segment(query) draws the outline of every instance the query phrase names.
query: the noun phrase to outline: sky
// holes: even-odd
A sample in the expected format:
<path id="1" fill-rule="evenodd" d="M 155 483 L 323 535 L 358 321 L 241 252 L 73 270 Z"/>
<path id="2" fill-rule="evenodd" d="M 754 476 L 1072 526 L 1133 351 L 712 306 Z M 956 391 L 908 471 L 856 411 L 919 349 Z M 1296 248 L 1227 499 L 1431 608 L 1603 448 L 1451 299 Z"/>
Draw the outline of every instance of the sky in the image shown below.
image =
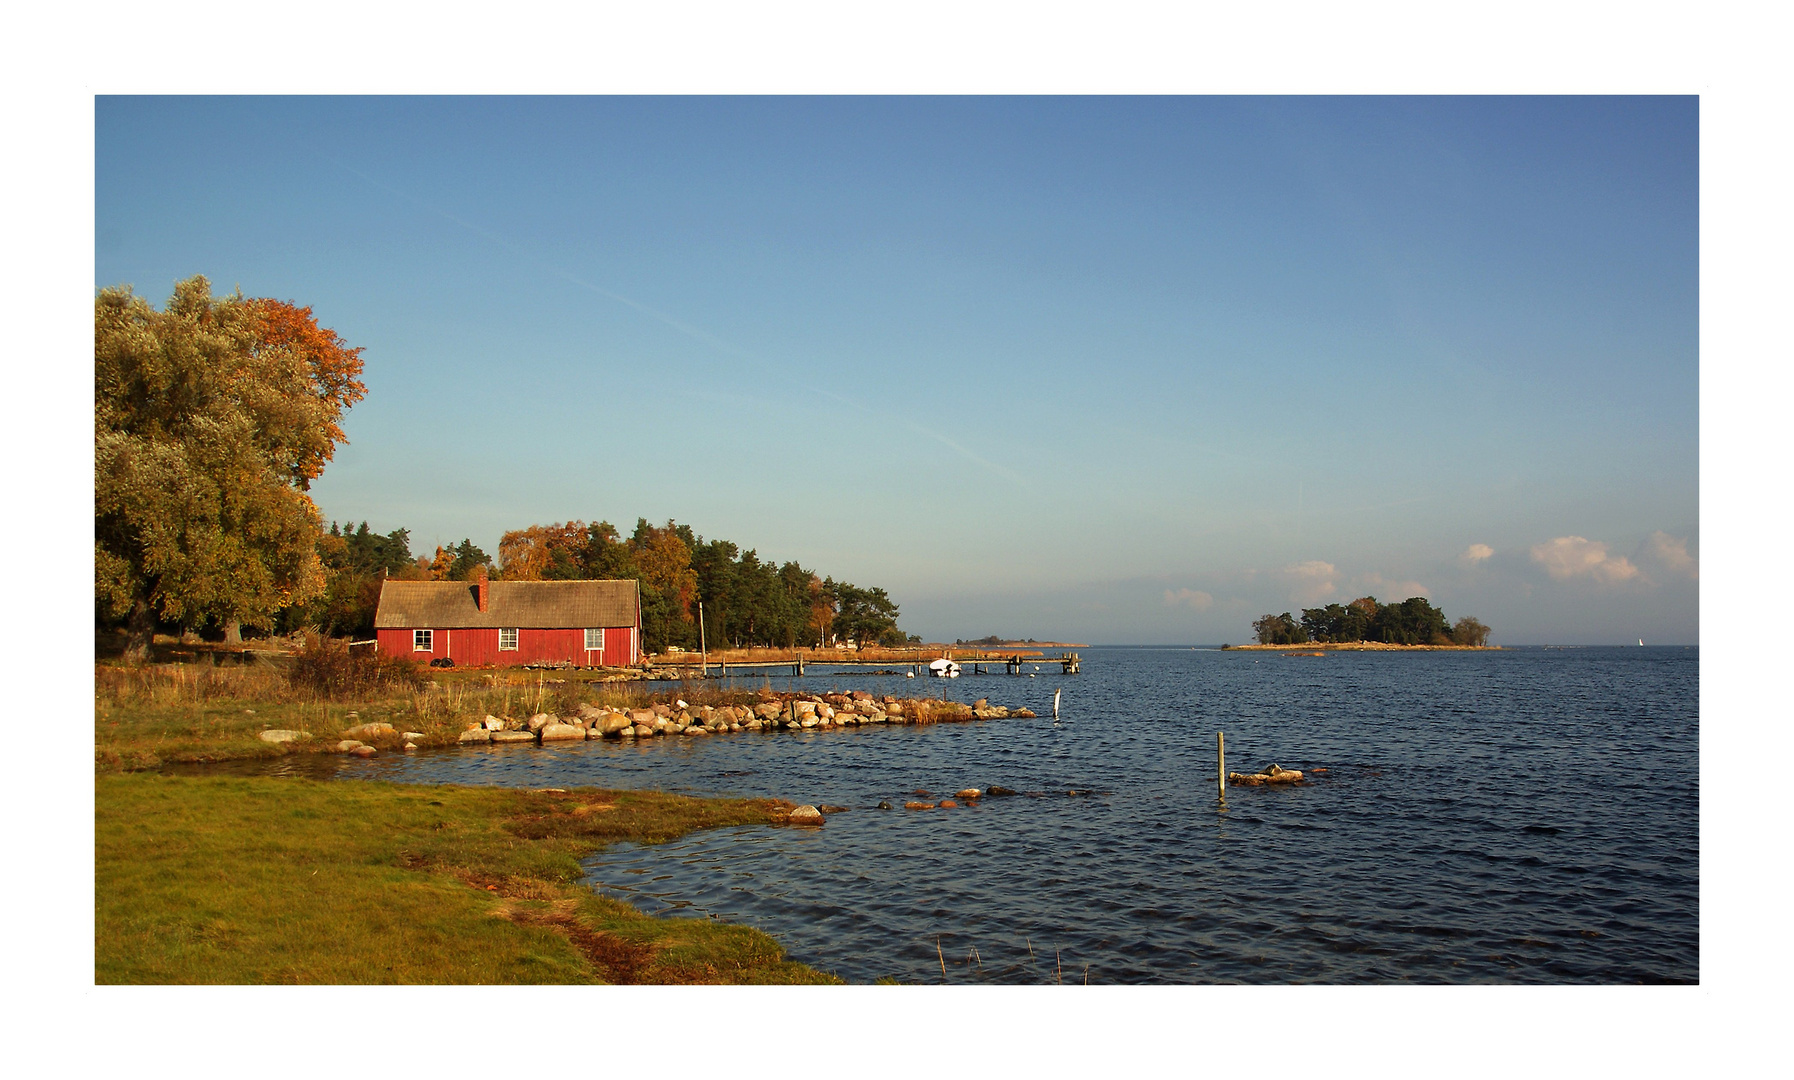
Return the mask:
<path id="1" fill-rule="evenodd" d="M 905 629 L 936 641 L 996 634 L 1082 642 L 1190 644 L 1247 641 L 1257 616 L 1332 602 L 1417 595 L 1492 626 L 1495 644 L 1695 644 L 1699 639 L 1699 106 L 1693 97 L 268 98 L 99 96 L 94 107 L 94 288 L 127 284 L 159 306 L 182 277 L 305 305 L 363 354 L 368 397 L 346 415 L 347 442 L 312 491 L 325 519 L 408 529 L 417 553 L 467 538 L 495 556 L 502 531 L 558 521 L 667 521 L 893 595 Z"/>

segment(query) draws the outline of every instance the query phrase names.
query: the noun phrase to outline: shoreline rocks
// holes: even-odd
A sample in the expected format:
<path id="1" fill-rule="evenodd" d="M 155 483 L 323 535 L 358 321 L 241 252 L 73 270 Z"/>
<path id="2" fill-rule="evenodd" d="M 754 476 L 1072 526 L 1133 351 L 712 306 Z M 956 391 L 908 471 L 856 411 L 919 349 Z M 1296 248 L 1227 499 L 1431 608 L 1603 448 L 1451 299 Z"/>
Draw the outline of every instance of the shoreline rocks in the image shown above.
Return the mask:
<path id="1" fill-rule="evenodd" d="M 750 732 L 806 732 L 878 724 L 919 725 L 1036 717 L 1032 710 L 993 706 L 984 698 L 971 705 L 934 699 L 880 698 L 864 691 L 823 694 L 781 694 L 762 691 L 760 699 L 751 704 L 720 706 L 692 705 L 682 700 L 633 709 L 618 709 L 582 703 L 571 718 L 541 712 L 523 720 L 488 715 L 459 736 L 460 745 L 587 740 L 607 738 L 634 739 L 673 735 L 702 737 L 714 734 Z M 393 734 L 391 725 L 363 725 L 368 734 Z"/>

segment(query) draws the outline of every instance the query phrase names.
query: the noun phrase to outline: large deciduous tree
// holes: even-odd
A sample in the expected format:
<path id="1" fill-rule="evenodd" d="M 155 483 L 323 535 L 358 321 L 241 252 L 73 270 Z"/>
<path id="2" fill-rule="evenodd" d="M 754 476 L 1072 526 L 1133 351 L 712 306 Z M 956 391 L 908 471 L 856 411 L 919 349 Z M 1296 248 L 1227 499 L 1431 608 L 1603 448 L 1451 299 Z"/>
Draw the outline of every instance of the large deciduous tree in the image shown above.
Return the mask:
<path id="1" fill-rule="evenodd" d="M 310 309 L 275 300 L 214 296 L 204 276 L 181 281 L 161 312 L 123 286 L 100 291 L 95 304 L 95 605 L 106 615 L 127 620 L 127 658 L 145 659 L 157 618 L 189 624 L 209 618 L 226 625 L 268 626 L 276 609 L 308 600 L 322 592 L 324 577 L 316 548 L 322 521 L 307 491 L 343 440 L 342 412 L 365 395 L 360 352 L 317 324 Z"/>

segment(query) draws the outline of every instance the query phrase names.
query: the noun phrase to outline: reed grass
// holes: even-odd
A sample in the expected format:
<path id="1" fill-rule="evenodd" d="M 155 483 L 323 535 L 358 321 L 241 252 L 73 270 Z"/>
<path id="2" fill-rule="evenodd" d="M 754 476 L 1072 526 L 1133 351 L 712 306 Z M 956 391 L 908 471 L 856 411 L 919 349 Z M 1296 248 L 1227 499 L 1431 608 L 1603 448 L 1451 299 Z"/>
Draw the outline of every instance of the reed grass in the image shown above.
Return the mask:
<path id="1" fill-rule="evenodd" d="M 309 645 L 293 658 L 264 654 L 209 656 L 187 662 L 128 666 L 113 662 L 95 663 L 95 765 L 101 772 L 153 768 L 164 762 L 198 763 L 273 757 L 295 752 L 320 752 L 335 744 L 345 729 L 375 720 L 421 734 L 410 741 L 424 749 L 454 745 L 462 729 L 486 716 L 519 717 L 545 712 L 571 716 L 583 704 L 616 709 L 641 709 L 679 701 L 712 707 L 751 705 L 772 692 L 770 686 L 747 689 L 701 680 L 666 683 L 604 681 L 598 672 L 422 670 L 407 661 L 383 661 L 323 643 L 309 656 Z M 971 718 L 970 706 L 955 701 L 907 698 L 906 715 L 916 725 Z M 277 745 L 261 742 L 258 733 L 270 728 L 309 732 L 313 738 Z M 362 739 L 384 750 L 399 750 L 405 741 L 396 735 Z"/>

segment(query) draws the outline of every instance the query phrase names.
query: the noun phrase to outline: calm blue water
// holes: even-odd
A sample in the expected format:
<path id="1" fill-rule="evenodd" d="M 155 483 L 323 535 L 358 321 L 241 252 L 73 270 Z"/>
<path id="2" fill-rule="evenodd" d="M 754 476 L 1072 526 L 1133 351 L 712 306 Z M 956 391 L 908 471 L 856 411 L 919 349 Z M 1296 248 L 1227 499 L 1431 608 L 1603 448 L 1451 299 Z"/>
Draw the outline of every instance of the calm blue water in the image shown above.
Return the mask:
<path id="1" fill-rule="evenodd" d="M 337 776 L 541 787 L 587 785 L 775 797 L 853 807 L 818 830 L 759 827 L 704 832 L 664 846 L 614 848 L 586 863 L 592 884 L 652 912 L 740 921 L 774 934 L 795 958 L 853 981 L 1170 983 L 1215 982 L 1634 982 L 1699 980 L 1698 649 L 1624 648 L 1298 658 L 1184 649 L 1086 649 L 1083 674 L 934 680 L 812 674 L 772 685 L 989 699 L 1042 712 L 1042 719 L 915 727 L 458 750 L 342 762 Z M 1236 788 L 1216 804 L 1214 748 L 1216 730 L 1226 731 L 1229 768 L 1243 771 L 1273 762 L 1308 771 L 1316 783 L 1299 789 Z M 904 798 L 996 784 L 1026 793 L 966 809 L 902 811 Z M 1061 720 L 1050 719 L 1053 688 L 1065 688 Z"/>

